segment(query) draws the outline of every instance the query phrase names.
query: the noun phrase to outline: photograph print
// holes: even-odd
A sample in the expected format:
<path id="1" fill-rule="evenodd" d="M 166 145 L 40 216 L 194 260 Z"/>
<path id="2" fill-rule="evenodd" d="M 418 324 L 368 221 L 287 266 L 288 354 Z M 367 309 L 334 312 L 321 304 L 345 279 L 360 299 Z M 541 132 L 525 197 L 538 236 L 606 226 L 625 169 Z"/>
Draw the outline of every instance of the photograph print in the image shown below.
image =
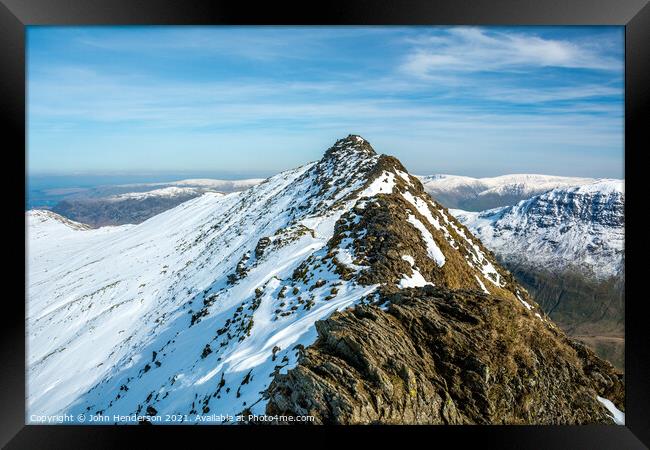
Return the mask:
<path id="1" fill-rule="evenodd" d="M 27 26 L 26 31 L 27 142 L 26 159 L 26 424 L 71 425 L 248 425 L 252 424 L 363 425 L 572 425 L 625 423 L 624 344 L 624 26 Z"/>

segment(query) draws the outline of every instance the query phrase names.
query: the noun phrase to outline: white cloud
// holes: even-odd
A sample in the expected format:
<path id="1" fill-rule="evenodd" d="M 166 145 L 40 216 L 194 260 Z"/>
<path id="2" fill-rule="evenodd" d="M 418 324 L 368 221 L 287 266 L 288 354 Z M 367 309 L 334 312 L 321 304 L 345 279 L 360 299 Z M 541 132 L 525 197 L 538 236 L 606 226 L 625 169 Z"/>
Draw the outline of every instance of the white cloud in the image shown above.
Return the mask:
<path id="1" fill-rule="evenodd" d="M 619 147 L 622 134 L 622 106 L 585 104 L 578 106 L 563 104 L 544 111 L 536 104 L 533 113 L 528 109 L 496 108 L 497 102 L 539 103 L 549 101 L 616 94 L 616 89 L 595 85 L 585 85 L 575 89 L 559 87 L 540 89 L 492 86 L 470 91 L 463 89 L 459 97 L 414 102 L 400 96 L 390 97 L 391 79 L 317 82 L 309 81 L 232 80 L 194 82 L 154 79 L 134 73 L 117 75 L 74 68 L 62 68 L 29 82 L 30 136 L 70 136 L 77 140 L 86 133 L 89 124 L 114 133 L 132 136 L 176 133 L 188 136 L 179 140 L 180 145 L 188 145 L 190 136 L 198 142 L 221 142 L 224 138 L 253 130 L 262 135 L 301 132 L 317 133 L 324 132 L 337 137 L 343 129 L 376 136 L 409 135 L 418 138 L 423 149 L 430 145 L 452 148 L 491 146 L 518 146 L 517 141 L 560 148 L 567 145 L 594 148 Z M 455 98 L 468 99 L 473 95 L 493 100 L 489 102 L 458 102 Z M 400 92 L 408 87 L 400 83 L 395 88 Z M 413 89 L 421 89 L 420 82 Z M 378 95 L 367 95 L 370 90 Z"/>
<path id="2" fill-rule="evenodd" d="M 618 97 L 622 103 L 623 97 L 623 89 L 614 87 L 599 85 L 577 85 L 577 86 L 534 88 L 514 87 L 488 87 L 481 92 L 481 96 L 484 98 L 497 101 L 503 101 L 515 104 L 538 104 L 547 102 L 588 99 L 598 97 Z M 575 111 L 584 111 L 581 106 L 581 109 L 574 108 Z"/>
<path id="3" fill-rule="evenodd" d="M 592 47 L 563 40 L 545 39 L 534 35 L 488 31 L 478 28 L 459 27 L 450 29 L 443 35 L 413 39 L 409 41 L 413 46 L 411 52 L 407 54 L 401 68 L 407 73 L 423 78 L 434 77 L 445 72 L 485 72 L 514 71 L 544 67 L 577 68 L 603 70 L 622 70 L 622 61 L 603 54 Z"/>

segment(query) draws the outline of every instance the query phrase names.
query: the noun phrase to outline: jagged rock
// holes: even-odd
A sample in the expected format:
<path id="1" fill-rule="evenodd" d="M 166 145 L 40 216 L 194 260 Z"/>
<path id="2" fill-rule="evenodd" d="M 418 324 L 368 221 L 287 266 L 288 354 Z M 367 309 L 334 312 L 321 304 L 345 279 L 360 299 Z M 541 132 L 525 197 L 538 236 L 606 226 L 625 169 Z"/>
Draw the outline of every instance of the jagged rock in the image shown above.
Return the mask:
<path id="1" fill-rule="evenodd" d="M 597 395 L 611 400 L 622 410 L 624 392 L 621 374 L 582 345 L 569 339 L 557 328 L 548 326 L 532 314 L 522 314 L 515 301 L 466 291 L 453 291 L 427 286 L 422 288 L 408 289 L 392 296 L 386 312 L 375 306 L 360 306 L 332 315 L 329 319 L 317 322 L 318 339 L 314 345 L 306 348 L 296 367 L 285 374 L 277 374 L 268 390 L 267 414 L 314 415 L 315 423 L 336 424 L 404 423 L 409 424 L 566 424 L 611 423 L 608 411 L 596 400 Z"/>
<path id="2" fill-rule="evenodd" d="M 260 238 L 256 247 L 255 248 L 255 255 L 258 259 L 262 257 L 266 248 L 270 245 L 271 241 L 270 238 L 266 237 L 261 237 L 263 238 Z"/>

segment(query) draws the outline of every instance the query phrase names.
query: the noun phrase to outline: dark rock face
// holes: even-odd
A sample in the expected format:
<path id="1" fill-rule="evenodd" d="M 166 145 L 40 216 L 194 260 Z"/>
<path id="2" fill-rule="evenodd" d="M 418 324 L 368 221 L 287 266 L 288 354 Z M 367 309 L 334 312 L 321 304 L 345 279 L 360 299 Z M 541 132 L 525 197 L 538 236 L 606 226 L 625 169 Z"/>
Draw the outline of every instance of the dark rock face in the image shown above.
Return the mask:
<path id="1" fill-rule="evenodd" d="M 526 212 L 532 220 L 536 220 L 539 227 L 550 227 L 555 226 L 559 223 L 570 223 L 576 220 L 609 227 L 622 227 L 624 223 L 624 196 L 622 192 L 609 193 L 605 192 L 584 193 L 574 189 L 547 193 L 529 200 L 525 205 Z"/>
<path id="2" fill-rule="evenodd" d="M 396 291 L 398 281 L 406 274 L 412 273 L 411 264 L 403 259 L 403 255 L 410 255 L 424 278 L 438 286 L 454 289 L 478 289 L 477 276 L 481 277 L 482 267 L 491 264 L 500 277 L 498 285 L 487 282 L 493 294 L 512 298 L 519 297 L 530 303 L 535 303 L 509 272 L 499 265 L 494 255 L 439 203 L 430 198 L 417 178 L 410 176 L 400 161 L 391 156 L 380 155 L 367 175 L 368 180 L 363 187 L 367 187 L 377 179 L 385 178 L 385 173 L 400 174 L 394 177 L 393 193 L 376 195 L 371 202 L 359 204 L 337 222 L 333 238 L 328 244 L 331 248 L 337 246 L 345 238 L 352 238 L 356 263 L 368 267 L 359 274 L 358 281 L 363 285 L 380 284 L 383 291 Z M 412 219 L 417 219 L 430 235 L 446 259 L 441 266 L 431 258 L 423 241 L 421 229 L 414 227 Z M 419 208 L 409 201 L 405 195 L 419 203 Z"/>
<path id="3" fill-rule="evenodd" d="M 267 414 L 314 415 L 315 423 L 330 424 L 567 424 L 612 423 L 608 412 L 596 399 L 597 395 L 611 400 L 623 411 L 624 387 L 621 374 L 608 363 L 599 359 L 583 345 L 570 339 L 552 323 L 543 321 L 515 301 L 464 290 L 451 291 L 426 285 L 422 288 L 407 289 L 390 296 L 387 311 L 374 306 L 361 306 L 332 315 L 329 319 L 317 322 L 318 340 L 303 352 L 296 367 L 283 375 L 278 373 L 268 389 Z"/>

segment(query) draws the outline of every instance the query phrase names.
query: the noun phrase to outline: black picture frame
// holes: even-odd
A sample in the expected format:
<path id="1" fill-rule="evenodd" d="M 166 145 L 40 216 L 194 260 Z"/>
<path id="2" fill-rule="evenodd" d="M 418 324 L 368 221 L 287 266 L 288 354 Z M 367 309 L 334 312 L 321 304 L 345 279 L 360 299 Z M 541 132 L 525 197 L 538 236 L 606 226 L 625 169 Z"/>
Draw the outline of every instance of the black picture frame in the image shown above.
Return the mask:
<path id="1" fill-rule="evenodd" d="M 643 154 L 648 144 L 648 118 L 650 58 L 650 6 L 646 0 L 549 0 L 541 1 L 495 0 L 450 0 L 435 2 L 424 0 L 389 1 L 337 0 L 317 4 L 268 2 L 257 4 L 220 0 L 0 0 L 0 111 L 2 115 L 4 171 L 5 184 L 18 190 L 25 168 L 26 138 L 25 128 L 25 27 L 29 25 L 201 24 L 274 25 L 415 25 L 625 25 L 625 101 L 626 267 L 626 331 L 625 336 L 626 426 L 591 425 L 587 426 L 415 427 L 315 427 L 302 437 L 303 445 L 340 439 L 339 434 L 360 434 L 363 439 L 395 437 L 403 439 L 405 430 L 411 443 L 419 439 L 450 439 L 461 445 L 472 442 L 488 448 L 619 448 L 623 449 L 644 448 L 650 444 L 650 355 L 646 308 L 647 296 L 634 294 L 643 292 L 643 280 L 635 275 L 643 269 L 644 242 L 640 224 L 631 218 L 643 214 L 643 193 L 635 185 L 643 186 Z M 4 448 L 103 448 L 119 446 L 133 449 L 136 433 L 153 447 L 155 441 L 190 443 L 198 436 L 219 444 L 225 435 L 245 440 L 254 432 L 269 432 L 269 427 L 165 427 L 25 425 L 25 326 L 24 293 L 25 267 L 19 260 L 26 252 L 20 237 L 25 231 L 24 198 L 19 194 L 6 199 L 10 212 L 3 215 L 11 227 L 4 236 L 14 247 L 4 252 L 8 276 L 4 283 L 12 288 L 2 303 L 1 383 L 0 388 L 2 411 L 0 443 Z M 273 427 L 277 442 L 297 440 L 293 427 Z"/>

